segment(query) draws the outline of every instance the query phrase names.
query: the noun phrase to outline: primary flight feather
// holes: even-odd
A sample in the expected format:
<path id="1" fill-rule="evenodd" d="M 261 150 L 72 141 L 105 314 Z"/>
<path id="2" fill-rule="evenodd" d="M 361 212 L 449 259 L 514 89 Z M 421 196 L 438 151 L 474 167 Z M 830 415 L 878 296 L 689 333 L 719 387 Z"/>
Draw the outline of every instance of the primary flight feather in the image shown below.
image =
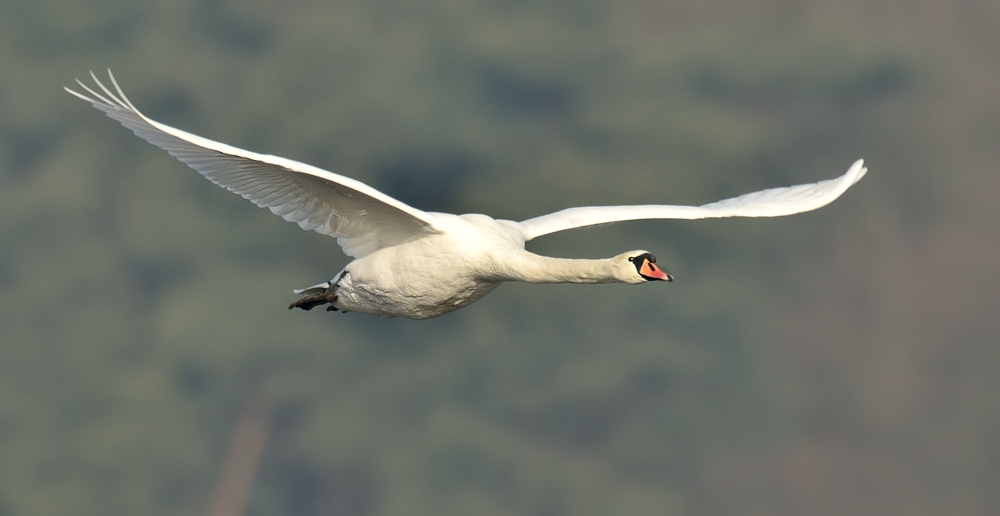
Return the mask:
<path id="1" fill-rule="evenodd" d="M 860 159 L 841 177 L 816 183 L 769 189 L 700 206 L 657 205 L 576 207 L 519 222 L 500 220 L 479 214 L 456 215 L 421 211 L 348 177 L 285 158 L 254 153 L 194 135 L 147 118 L 129 101 L 109 70 L 112 91 L 92 74 L 94 89 L 77 80 L 84 93 L 65 88 L 70 93 L 92 104 L 145 140 L 165 150 L 213 182 L 306 229 L 335 237 L 345 253 L 355 258 L 329 281 L 294 292 L 303 296 L 289 307 L 306 309 L 328 303 L 327 310 L 362 312 L 379 316 L 424 319 L 448 313 L 476 301 L 507 280 L 540 283 L 644 283 L 648 281 L 672 281 L 670 274 L 655 264 L 655 256 L 645 251 L 630 251 L 605 260 L 557 259 L 526 252 L 524 243 L 536 237 L 563 230 L 629 220 L 783 216 L 817 209 L 835 200 L 868 172 Z"/>

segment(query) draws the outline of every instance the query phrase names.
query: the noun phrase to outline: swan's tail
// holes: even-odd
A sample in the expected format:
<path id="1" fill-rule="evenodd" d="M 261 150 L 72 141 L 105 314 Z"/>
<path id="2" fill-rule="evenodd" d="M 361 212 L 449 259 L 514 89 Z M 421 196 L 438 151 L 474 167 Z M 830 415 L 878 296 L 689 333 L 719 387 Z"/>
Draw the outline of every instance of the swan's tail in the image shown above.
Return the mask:
<path id="1" fill-rule="evenodd" d="M 317 294 L 326 290 L 333 286 L 333 281 L 328 281 L 307 288 L 301 289 L 296 289 L 292 292 L 297 295 L 310 295 Z"/>

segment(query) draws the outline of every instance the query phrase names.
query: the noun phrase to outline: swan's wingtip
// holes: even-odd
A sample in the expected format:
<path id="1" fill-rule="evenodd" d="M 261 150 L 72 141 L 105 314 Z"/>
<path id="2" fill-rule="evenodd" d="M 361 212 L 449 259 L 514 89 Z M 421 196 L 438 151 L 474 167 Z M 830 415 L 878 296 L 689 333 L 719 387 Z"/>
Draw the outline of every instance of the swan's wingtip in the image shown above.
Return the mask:
<path id="1" fill-rule="evenodd" d="M 70 88 L 66 86 L 63 86 L 63 89 L 70 94 L 78 97 L 82 97 L 82 95 L 76 92 Z"/>
<path id="2" fill-rule="evenodd" d="M 868 170 L 867 167 L 864 167 L 864 159 L 857 159 L 852 165 L 849 169 L 846 175 L 852 178 L 851 184 L 857 183 L 859 180 L 865 176 Z"/>

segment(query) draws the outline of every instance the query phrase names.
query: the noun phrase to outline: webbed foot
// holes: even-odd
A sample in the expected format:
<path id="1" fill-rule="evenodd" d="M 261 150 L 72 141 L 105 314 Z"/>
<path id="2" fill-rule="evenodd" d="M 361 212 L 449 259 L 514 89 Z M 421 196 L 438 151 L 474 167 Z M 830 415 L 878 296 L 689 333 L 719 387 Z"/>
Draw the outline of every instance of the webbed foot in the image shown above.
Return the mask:
<path id="1" fill-rule="evenodd" d="M 326 311 L 334 311 L 338 310 L 331 304 L 337 300 L 337 295 L 333 286 L 326 288 L 315 288 L 302 291 L 303 297 L 289 305 L 289 309 L 298 308 L 308 311 L 317 306 L 330 303 Z"/>

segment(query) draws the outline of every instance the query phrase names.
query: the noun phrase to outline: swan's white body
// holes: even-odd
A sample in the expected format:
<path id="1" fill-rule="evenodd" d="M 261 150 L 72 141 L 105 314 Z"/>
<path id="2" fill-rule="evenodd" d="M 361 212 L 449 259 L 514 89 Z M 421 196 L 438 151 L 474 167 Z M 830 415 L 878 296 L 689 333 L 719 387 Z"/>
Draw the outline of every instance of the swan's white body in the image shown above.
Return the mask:
<path id="1" fill-rule="evenodd" d="M 633 251 L 605 260 L 556 259 L 527 252 L 524 243 L 536 237 L 568 229 L 636 219 L 692 219 L 739 216 L 746 217 L 782 216 L 817 209 L 835 200 L 868 171 L 858 159 L 842 177 L 816 183 L 765 190 L 697 207 L 661 205 L 586 207 L 572 208 L 520 222 L 494 219 L 482 214 L 455 215 L 420 211 L 353 179 L 281 157 L 253 153 L 178 130 L 145 117 L 129 102 L 109 71 L 115 94 L 91 74 L 102 94 L 77 81 L 91 96 L 66 89 L 100 109 L 147 141 L 162 148 L 215 183 L 305 228 L 335 237 L 346 253 L 355 258 L 329 282 L 295 292 L 306 295 L 292 306 L 306 309 L 329 303 L 328 309 L 361 312 L 384 317 L 433 318 L 477 301 L 505 281 L 595 283 L 618 282 L 636 284 L 652 280 L 671 280 L 670 275 L 654 266 L 655 258 L 645 251 Z"/>

